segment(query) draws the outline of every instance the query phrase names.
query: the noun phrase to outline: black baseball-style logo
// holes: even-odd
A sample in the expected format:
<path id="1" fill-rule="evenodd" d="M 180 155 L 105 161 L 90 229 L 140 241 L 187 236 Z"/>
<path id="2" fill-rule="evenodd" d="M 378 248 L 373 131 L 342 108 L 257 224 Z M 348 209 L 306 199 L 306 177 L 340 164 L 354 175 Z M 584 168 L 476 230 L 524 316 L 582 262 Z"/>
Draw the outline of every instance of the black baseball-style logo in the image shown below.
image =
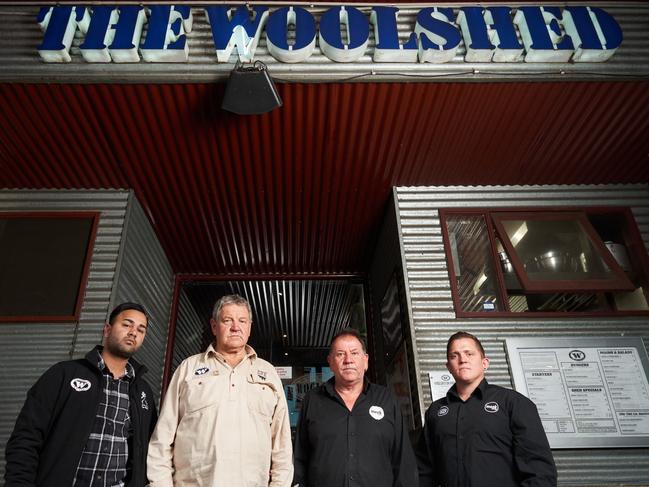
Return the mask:
<path id="1" fill-rule="evenodd" d="M 582 361 L 585 359 L 586 355 L 583 351 L 579 350 L 571 350 L 568 355 L 571 359 L 577 361 Z"/>

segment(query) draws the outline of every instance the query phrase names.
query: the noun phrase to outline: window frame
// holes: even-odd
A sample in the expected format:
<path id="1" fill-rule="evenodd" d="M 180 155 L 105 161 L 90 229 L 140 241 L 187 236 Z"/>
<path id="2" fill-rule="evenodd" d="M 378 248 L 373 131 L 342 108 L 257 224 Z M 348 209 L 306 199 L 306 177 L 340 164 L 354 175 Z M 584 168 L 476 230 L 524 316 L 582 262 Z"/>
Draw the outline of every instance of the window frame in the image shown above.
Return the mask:
<path id="1" fill-rule="evenodd" d="M 443 236 L 443 243 L 450 280 L 452 295 L 456 316 L 460 317 L 509 316 L 513 314 L 510 310 L 508 300 L 503 298 L 507 296 L 504 279 L 499 268 L 496 271 L 496 285 L 497 299 L 501 300 L 504 311 L 463 311 L 458 286 L 458 281 L 453 260 L 450 239 L 448 232 L 447 217 L 459 215 L 466 216 L 479 216 L 484 219 L 490 245 L 490 253 L 494 263 L 494 267 L 497 267 L 498 257 L 494 243 L 495 237 L 494 227 L 488 221 L 487 213 L 482 209 L 469 208 L 465 209 L 461 208 L 455 209 L 440 209 L 439 212 Z"/>
<path id="2" fill-rule="evenodd" d="M 457 318 L 507 318 L 514 319 L 529 318 L 533 319 L 546 318 L 560 319 L 565 317 L 582 318 L 612 316 L 649 316 L 649 310 L 617 310 L 613 303 L 609 310 L 579 312 L 573 311 L 560 312 L 544 311 L 511 312 L 503 271 L 500 265 L 496 245 L 496 226 L 491 217 L 493 213 L 516 213 L 520 215 L 527 213 L 549 213 L 556 212 L 567 213 L 571 212 L 584 214 L 588 220 L 589 215 L 601 215 L 614 214 L 624 217 L 623 231 L 625 244 L 631 261 L 637 262 L 633 269 L 642 269 L 642 286 L 649 286 L 649 255 L 630 207 L 606 207 L 493 207 L 488 209 L 472 207 L 441 208 L 438 210 L 444 251 L 450 283 L 454 311 Z M 462 311 L 448 231 L 447 217 L 459 215 L 480 216 L 485 220 L 495 269 L 497 299 L 501 300 L 505 311 Z M 606 292 L 601 289 L 596 292 Z"/>
<path id="3" fill-rule="evenodd" d="M 58 220 L 83 219 L 90 220 L 90 227 L 87 246 L 83 261 L 79 286 L 76 292 L 76 296 L 73 315 L 4 315 L 0 314 L 0 324 L 7 323 L 45 323 L 78 322 L 85 295 L 85 290 L 87 286 L 100 217 L 100 212 L 94 212 L 74 211 L 70 212 L 60 211 L 31 211 L 27 212 L 0 212 L 0 219 L 47 219 Z"/>
<path id="4" fill-rule="evenodd" d="M 496 228 L 499 239 L 504 248 L 514 268 L 516 274 L 525 292 L 530 293 L 557 292 L 604 292 L 631 291 L 635 288 L 603 243 L 601 238 L 588 220 L 586 212 L 562 211 L 544 212 L 510 212 L 490 211 L 489 215 Z M 530 279 L 521 259 L 504 228 L 503 221 L 510 221 L 514 219 L 522 220 L 551 221 L 575 221 L 579 223 L 599 256 L 609 268 L 613 276 L 609 279 L 572 280 L 561 280 L 561 279 L 538 281 Z"/>

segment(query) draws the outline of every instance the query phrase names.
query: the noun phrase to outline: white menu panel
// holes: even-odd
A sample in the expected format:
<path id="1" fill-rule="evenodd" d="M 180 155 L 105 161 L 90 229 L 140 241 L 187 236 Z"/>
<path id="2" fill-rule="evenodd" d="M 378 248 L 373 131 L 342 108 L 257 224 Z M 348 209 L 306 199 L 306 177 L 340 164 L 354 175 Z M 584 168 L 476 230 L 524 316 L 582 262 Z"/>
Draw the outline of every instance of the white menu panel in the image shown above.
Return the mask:
<path id="1" fill-rule="evenodd" d="M 515 388 L 535 402 L 552 448 L 599 447 L 634 447 L 649 446 L 649 361 L 642 339 L 622 337 L 589 338 L 571 337 L 567 338 L 529 338 L 505 340 L 510 365 Z"/>

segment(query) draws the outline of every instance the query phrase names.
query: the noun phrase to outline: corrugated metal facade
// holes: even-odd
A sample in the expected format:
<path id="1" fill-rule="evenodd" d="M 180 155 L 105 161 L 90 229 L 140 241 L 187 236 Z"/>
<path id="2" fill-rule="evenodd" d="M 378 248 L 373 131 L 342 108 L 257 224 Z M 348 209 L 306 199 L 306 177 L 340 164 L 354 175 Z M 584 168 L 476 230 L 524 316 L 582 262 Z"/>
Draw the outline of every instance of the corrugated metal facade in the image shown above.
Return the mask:
<path id="1" fill-rule="evenodd" d="M 604 63 L 469 63 L 464 61 L 465 47 L 461 44 L 453 60 L 447 63 L 376 63 L 371 60 L 375 49 L 374 29 L 370 28 L 368 46 L 363 56 L 354 63 L 338 63 L 326 58 L 318 46 L 306 62 L 294 64 L 280 63 L 268 53 L 266 35 L 262 32 L 254 59 L 264 62 L 273 76 L 281 81 L 299 82 L 312 81 L 448 81 L 452 80 L 475 81 L 524 79 L 550 80 L 600 79 L 604 76 L 646 78 L 649 74 L 649 4 L 636 2 L 597 2 L 597 6 L 606 9 L 620 25 L 624 34 L 624 41 L 614 56 Z M 36 51 L 44 36 L 36 22 L 37 6 L 11 7 L 0 6 L 0 63 L 3 67 L 0 77 L 0 81 L 71 82 L 117 82 L 210 82 L 227 78 L 237 58 L 233 53 L 227 63 L 218 63 L 210 26 L 203 8 L 193 8 L 193 30 L 187 36 L 190 63 L 133 63 L 91 64 L 84 61 L 77 46 L 82 42 L 79 35 L 71 48 L 72 64 L 43 63 Z M 402 4 L 398 20 L 399 35 L 402 42 L 414 31 L 418 9 L 432 4 Z M 318 20 L 330 5 L 316 4 L 304 5 Z M 355 6 L 369 18 L 372 8 L 366 3 Z M 566 5 L 558 2 L 546 2 L 542 5 Z M 272 4 L 273 10 L 289 4 Z M 455 7 L 455 17 L 459 3 L 446 3 Z M 264 5 L 264 2 L 251 2 L 247 5 Z M 519 2 L 507 2 L 509 6 L 516 7 Z"/>
<path id="2" fill-rule="evenodd" d="M 16 417 L 24 401 L 27 390 L 46 369 L 57 362 L 83 356 L 90 348 L 101 341 L 101 330 L 108 314 L 129 192 L 122 191 L 21 191 L 1 190 L 0 195 L 0 212 L 52 211 L 96 211 L 101 212 L 79 323 L 0 323 L 0 396 L 3 400 L 0 415 L 0 450 L 4 452 L 4 446 L 13 428 Z M 0 458 L 0 479 L 4 476 L 4 453 Z"/>
<path id="3" fill-rule="evenodd" d="M 186 358 L 199 352 L 202 344 L 204 331 L 208 324 L 201 317 L 192 304 L 185 290 L 181 288 L 178 301 L 178 311 L 176 320 L 172 364 L 170 372 L 173 373 L 180 363 Z"/>
<path id="4" fill-rule="evenodd" d="M 173 286 L 173 275 L 169 264 L 141 207 L 131 192 L 122 190 L 100 191 L 23 191 L 1 190 L 0 195 L 0 212 L 53 211 L 98 211 L 100 216 L 85 294 L 78 323 L 4 323 L 0 325 L 0 396 L 4 398 L 0 417 L 0 448 L 2 452 L 28 389 L 44 371 L 56 362 L 81 357 L 102 340 L 102 327 L 112 306 L 126 300 L 142 302 L 149 310 L 152 320 L 144 344 L 136 357 L 151 369 L 147 379 L 156 393 L 160 391 Z M 4 474 L 4 454 L 0 460 L 0 479 Z"/>
<path id="5" fill-rule="evenodd" d="M 150 320 L 145 341 L 135 357 L 146 366 L 149 370 L 146 377 L 156 396 L 156 402 L 158 402 L 161 387 L 174 283 L 174 276 L 170 265 L 158 240 L 137 199 L 131 192 L 124 228 L 124 232 L 112 299 L 111 307 L 125 301 L 133 301 L 143 303 L 150 315 Z"/>
<path id="6" fill-rule="evenodd" d="M 417 364 L 422 406 L 427 407 L 431 402 L 427 372 L 445 367 L 445 342 L 453 332 L 462 329 L 476 334 L 482 340 L 491 363 L 487 376 L 491 382 L 508 387 L 512 387 L 502 339 L 508 337 L 539 336 L 640 336 L 645 340 L 645 348 L 649 343 L 649 323 L 646 318 L 544 319 L 517 318 L 492 320 L 486 319 L 456 319 L 453 304 L 438 210 L 442 208 L 549 207 L 566 205 L 575 206 L 630 206 L 644 239 L 645 247 L 649 248 L 649 187 L 645 185 L 629 186 L 563 186 L 439 187 L 398 187 L 394 194 L 402 245 L 403 262 L 406 272 L 407 299 L 415 334 L 415 356 Z M 623 450 L 554 450 L 555 457 L 559 471 L 559 481 L 563 485 L 646 484 L 649 478 L 649 449 L 627 449 Z"/>

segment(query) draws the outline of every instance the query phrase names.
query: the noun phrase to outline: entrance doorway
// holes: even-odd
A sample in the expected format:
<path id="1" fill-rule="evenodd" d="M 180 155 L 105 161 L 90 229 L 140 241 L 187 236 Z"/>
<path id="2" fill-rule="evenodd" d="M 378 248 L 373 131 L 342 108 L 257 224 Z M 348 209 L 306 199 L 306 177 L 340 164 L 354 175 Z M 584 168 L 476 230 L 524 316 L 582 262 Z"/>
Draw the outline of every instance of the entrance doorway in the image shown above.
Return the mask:
<path id="1" fill-rule="evenodd" d="M 167 382 L 176 368 L 185 358 L 204 351 L 214 339 L 209 324 L 214 304 L 221 296 L 238 293 L 249 301 L 253 312 L 253 324 L 248 344 L 254 348 L 258 356 L 272 363 L 277 369 L 283 383 L 289 407 L 291 426 L 295 428 L 302 400 L 307 391 L 329 379 L 332 375 L 327 365 L 328 346 L 333 336 L 344 328 L 354 328 L 367 339 L 368 326 L 365 285 L 360 278 L 338 278 L 294 280 L 252 280 L 218 281 L 186 280 L 181 282 L 177 300 L 175 326 L 170 338 L 173 344 L 165 375 Z"/>

